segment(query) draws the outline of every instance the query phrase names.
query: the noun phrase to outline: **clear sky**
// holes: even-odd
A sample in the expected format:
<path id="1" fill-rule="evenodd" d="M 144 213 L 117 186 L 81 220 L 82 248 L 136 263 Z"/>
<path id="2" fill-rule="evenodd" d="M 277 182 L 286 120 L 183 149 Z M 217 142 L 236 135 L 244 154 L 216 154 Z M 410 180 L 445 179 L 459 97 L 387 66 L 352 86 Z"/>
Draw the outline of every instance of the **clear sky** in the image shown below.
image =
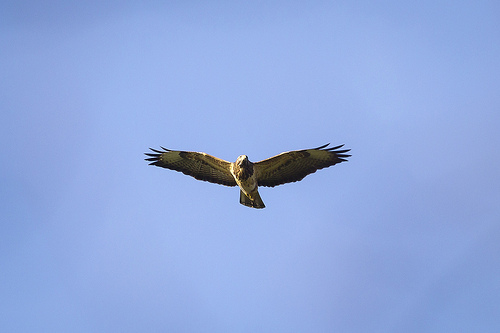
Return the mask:
<path id="1" fill-rule="evenodd" d="M 7 332 L 500 332 L 500 6 L 498 1 L 127 1 L 20 1 L 0 3 L 0 217 L 0 330 Z M 267 207 L 261 211 L 239 205 L 239 189 L 202 182 L 174 171 L 148 166 L 143 154 L 150 147 L 202 151 L 233 162 L 242 153 L 256 162 L 284 151 L 316 147 L 329 142 L 353 149 L 350 161 L 310 175 L 301 182 L 259 190 Z"/>

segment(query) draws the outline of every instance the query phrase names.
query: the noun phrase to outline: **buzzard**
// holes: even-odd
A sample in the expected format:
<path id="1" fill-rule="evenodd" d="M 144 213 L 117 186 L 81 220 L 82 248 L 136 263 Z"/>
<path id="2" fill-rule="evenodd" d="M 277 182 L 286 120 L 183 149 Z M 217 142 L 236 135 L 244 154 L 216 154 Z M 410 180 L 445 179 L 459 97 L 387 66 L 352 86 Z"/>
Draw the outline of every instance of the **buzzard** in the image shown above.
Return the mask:
<path id="1" fill-rule="evenodd" d="M 161 147 L 162 151 L 150 148 L 153 153 L 144 153 L 149 157 L 145 160 L 152 162 L 149 164 L 181 172 L 197 179 L 228 186 L 240 186 L 240 203 L 246 206 L 256 208 L 264 208 L 265 206 L 258 192 L 258 186 L 272 187 L 286 183 L 299 181 L 309 174 L 313 173 L 320 169 L 328 167 L 347 160 L 351 155 L 346 154 L 351 149 L 341 149 L 344 145 L 328 148 L 329 143 L 317 148 L 285 152 L 253 164 L 246 155 L 242 155 L 237 158 L 236 162 L 232 163 L 201 152 L 175 151 Z"/>

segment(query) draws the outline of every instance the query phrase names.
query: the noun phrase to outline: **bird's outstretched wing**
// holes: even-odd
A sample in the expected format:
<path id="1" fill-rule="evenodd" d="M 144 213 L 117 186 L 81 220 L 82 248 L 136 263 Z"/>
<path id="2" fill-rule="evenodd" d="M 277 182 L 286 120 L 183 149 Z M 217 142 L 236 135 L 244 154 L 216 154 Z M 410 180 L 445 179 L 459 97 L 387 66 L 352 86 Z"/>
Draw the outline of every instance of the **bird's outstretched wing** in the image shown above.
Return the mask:
<path id="1" fill-rule="evenodd" d="M 266 186 L 273 187 L 282 184 L 299 181 L 309 174 L 313 173 L 320 169 L 328 167 L 347 160 L 351 155 L 346 154 L 350 149 L 339 150 L 343 145 L 335 146 L 337 147 L 327 148 L 329 143 L 318 148 L 285 152 L 275 156 L 253 164 L 256 171 L 258 186 Z"/>
<path id="2" fill-rule="evenodd" d="M 196 179 L 229 186 L 237 186 L 236 182 L 230 171 L 230 165 L 231 163 L 207 154 L 198 152 L 178 151 L 170 150 L 162 147 L 162 151 L 150 148 L 155 153 L 146 153 L 144 154 L 150 157 L 145 160 L 152 162 L 149 164 L 181 172 L 196 178 Z"/>

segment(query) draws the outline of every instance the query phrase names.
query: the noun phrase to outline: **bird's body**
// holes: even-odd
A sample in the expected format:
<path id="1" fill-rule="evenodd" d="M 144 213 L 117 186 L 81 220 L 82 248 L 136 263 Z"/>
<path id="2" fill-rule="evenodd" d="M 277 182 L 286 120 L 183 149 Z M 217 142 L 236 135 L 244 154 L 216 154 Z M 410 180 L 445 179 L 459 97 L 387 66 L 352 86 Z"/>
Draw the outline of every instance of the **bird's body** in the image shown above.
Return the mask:
<path id="1" fill-rule="evenodd" d="M 265 206 L 258 191 L 259 186 L 273 187 L 285 183 L 298 181 L 317 170 L 345 161 L 350 155 L 344 154 L 350 150 L 337 150 L 344 145 L 328 148 L 328 144 L 317 148 L 286 152 L 256 163 L 251 163 L 246 155 L 240 155 L 234 164 L 204 153 L 183 151 L 174 151 L 162 147 L 163 151 L 151 149 L 154 153 L 146 153 L 146 160 L 151 162 L 150 164 L 182 172 L 197 179 L 228 186 L 240 186 L 240 203 L 253 208 L 264 208 Z"/>
<path id="2" fill-rule="evenodd" d="M 245 155 L 240 155 L 234 164 L 233 162 L 230 167 L 230 171 L 240 189 L 240 203 L 247 206 L 255 208 L 264 208 L 265 206 L 262 200 L 258 191 L 258 183 L 254 169 L 254 164 L 247 159 L 249 158 Z"/>

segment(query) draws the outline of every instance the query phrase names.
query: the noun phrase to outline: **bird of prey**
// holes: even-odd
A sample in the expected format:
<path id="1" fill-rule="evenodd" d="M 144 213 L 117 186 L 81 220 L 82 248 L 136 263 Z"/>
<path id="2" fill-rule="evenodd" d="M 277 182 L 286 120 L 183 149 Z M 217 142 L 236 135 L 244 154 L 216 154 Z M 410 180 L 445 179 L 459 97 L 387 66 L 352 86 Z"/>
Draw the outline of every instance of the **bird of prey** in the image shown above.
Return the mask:
<path id="1" fill-rule="evenodd" d="M 162 151 L 150 148 L 153 153 L 144 153 L 149 157 L 145 160 L 152 162 L 149 164 L 185 173 L 197 179 L 227 186 L 240 186 L 240 203 L 246 206 L 256 208 L 264 208 L 265 206 L 258 192 L 258 186 L 272 187 L 286 183 L 299 181 L 309 174 L 313 173 L 320 169 L 328 167 L 347 160 L 351 155 L 346 154 L 351 149 L 341 149 L 343 145 L 329 148 L 327 144 L 317 148 L 285 152 L 253 164 L 246 155 L 242 155 L 237 158 L 236 162 L 232 163 L 201 152 L 175 151 L 161 147 Z"/>

